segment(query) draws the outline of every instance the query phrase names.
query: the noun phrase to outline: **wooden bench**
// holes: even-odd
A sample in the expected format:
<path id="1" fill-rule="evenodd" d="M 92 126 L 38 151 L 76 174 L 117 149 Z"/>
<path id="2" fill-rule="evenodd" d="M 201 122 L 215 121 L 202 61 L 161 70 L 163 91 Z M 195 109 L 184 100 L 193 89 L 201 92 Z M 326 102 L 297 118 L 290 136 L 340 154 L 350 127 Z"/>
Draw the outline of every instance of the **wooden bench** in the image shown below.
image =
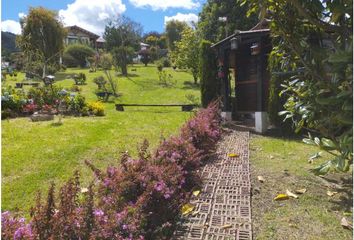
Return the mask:
<path id="1" fill-rule="evenodd" d="M 38 87 L 40 83 L 36 82 L 23 82 L 19 83 L 16 83 L 16 88 L 21 88 L 25 85 L 33 86 L 34 87 Z"/>
<path id="2" fill-rule="evenodd" d="M 181 110 L 184 111 L 191 111 L 199 105 L 191 104 L 116 104 L 116 110 L 119 111 L 124 111 L 124 107 L 128 106 L 149 107 L 181 107 Z"/>

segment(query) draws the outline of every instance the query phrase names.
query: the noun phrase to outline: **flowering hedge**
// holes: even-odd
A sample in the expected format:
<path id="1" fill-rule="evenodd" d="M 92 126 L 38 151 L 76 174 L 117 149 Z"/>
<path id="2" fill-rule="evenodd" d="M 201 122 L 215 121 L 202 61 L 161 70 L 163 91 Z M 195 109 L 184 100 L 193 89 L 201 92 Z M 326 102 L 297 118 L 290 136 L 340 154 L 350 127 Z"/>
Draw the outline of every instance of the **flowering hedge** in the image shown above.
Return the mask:
<path id="1" fill-rule="evenodd" d="M 59 194 L 59 199 L 55 200 L 54 185 L 50 187 L 46 201 L 42 201 L 40 195 L 37 197 L 36 206 L 31 209 L 31 219 L 27 225 L 23 218 L 13 217 L 7 212 L 2 212 L 2 239 L 9 239 L 146 239 L 168 239 L 173 232 L 176 221 L 179 217 L 181 207 L 188 199 L 192 190 L 199 186 L 200 178 L 196 170 L 208 157 L 212 153 L 221 134 L 218 103 L 214 102 L 205 109 L 201 110 L 182 127 L 180 134 L 163 141 L 152 155 L 148 150 L 148 142 L 145 140 L 141 147 L 137 158 L 133 158 L 127 154 L 123 154 L 120 164 L 115 167 L 108 167 L 104 173 L 88 162 L 89 167 L 95 172 L 96 180 L 87 188 L 81 188 L 78 173 L 61 188 Z"/>

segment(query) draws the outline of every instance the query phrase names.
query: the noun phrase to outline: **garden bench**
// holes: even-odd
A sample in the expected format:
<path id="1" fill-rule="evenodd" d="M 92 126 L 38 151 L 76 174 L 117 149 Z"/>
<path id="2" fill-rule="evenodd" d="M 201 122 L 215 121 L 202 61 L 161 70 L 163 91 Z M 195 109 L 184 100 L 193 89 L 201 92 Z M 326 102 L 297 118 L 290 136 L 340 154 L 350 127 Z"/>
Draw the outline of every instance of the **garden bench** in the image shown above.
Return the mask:
<path id="1" fill-rule="evenodd" d="M 181 110 L 184 111 L 191 111 L 199 105 L 191 104 L 116 104 L 116 110 L 119 111 L 124 111 L 124 107 L 129 106 L 136 106 L 141 107 L 139 106 L 146 107 L 181 107 Z"/>
<path id="2" fill-rule="evenodd" d="M 39 83 L 37 82 L 22 82 L 20 83 L 16 83 L 16 87 L 15 85 L 16 88 L 21 88 L 25 85 L 29 85 L 34 87 L 38 87 L 39 85 Z"/>

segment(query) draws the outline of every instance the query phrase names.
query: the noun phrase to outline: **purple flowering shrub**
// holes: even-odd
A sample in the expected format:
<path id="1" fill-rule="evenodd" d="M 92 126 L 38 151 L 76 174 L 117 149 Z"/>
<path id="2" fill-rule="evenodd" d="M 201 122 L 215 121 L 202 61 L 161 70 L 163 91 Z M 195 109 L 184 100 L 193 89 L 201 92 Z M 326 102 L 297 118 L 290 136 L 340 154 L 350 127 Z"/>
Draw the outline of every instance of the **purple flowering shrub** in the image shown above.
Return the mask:
<path id="1" fill-rule="evenodd" d="M 127 154 L 123 154 L 119 165 L 109 167 L 103 172 L 87 161 L 87 165 L 95 172 L 96 180 L 86 189 L 80 187 L 78 172 L 61 188 L 56 199 L 53 183 L 48 192 L 47 199 L 43 202 L 38 194 L 36 204 L 31 211 L 31 219 L 27 225 L 23 219 L 11 217 L 8 212 L 2 213 L 2 239 L 146 239 L 168 239 L 173 232 L 176 221 L 179 217 L 181 207 L 188 199 L 192 190 L 200 184 L 200 176 L 196 170 L 200 167 L 214 149 L 221 134 L 218 110 L 218 103 L 214 102 L 206 109 L 201 110 L 183 126 L 179 135 L 163 141 L 153 154 L 150 154 L 146 139 L 138 150 L 139 156 L 135 159 Z"/>

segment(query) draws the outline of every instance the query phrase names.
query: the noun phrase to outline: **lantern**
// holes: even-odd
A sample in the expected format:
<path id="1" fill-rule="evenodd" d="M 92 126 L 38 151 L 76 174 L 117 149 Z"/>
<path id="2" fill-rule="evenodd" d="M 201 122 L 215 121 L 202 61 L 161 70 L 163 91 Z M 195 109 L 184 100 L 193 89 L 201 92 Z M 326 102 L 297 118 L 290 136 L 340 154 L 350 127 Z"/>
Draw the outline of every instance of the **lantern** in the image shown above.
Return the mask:
<path id="1" fill-rule="evenodd" d="M 236 36 L 234 37 L 230 40 L 231 46 L 231 50 L 237 50 L 240 44 L 240 40 L 241 40 L 240 36 Z"/>

